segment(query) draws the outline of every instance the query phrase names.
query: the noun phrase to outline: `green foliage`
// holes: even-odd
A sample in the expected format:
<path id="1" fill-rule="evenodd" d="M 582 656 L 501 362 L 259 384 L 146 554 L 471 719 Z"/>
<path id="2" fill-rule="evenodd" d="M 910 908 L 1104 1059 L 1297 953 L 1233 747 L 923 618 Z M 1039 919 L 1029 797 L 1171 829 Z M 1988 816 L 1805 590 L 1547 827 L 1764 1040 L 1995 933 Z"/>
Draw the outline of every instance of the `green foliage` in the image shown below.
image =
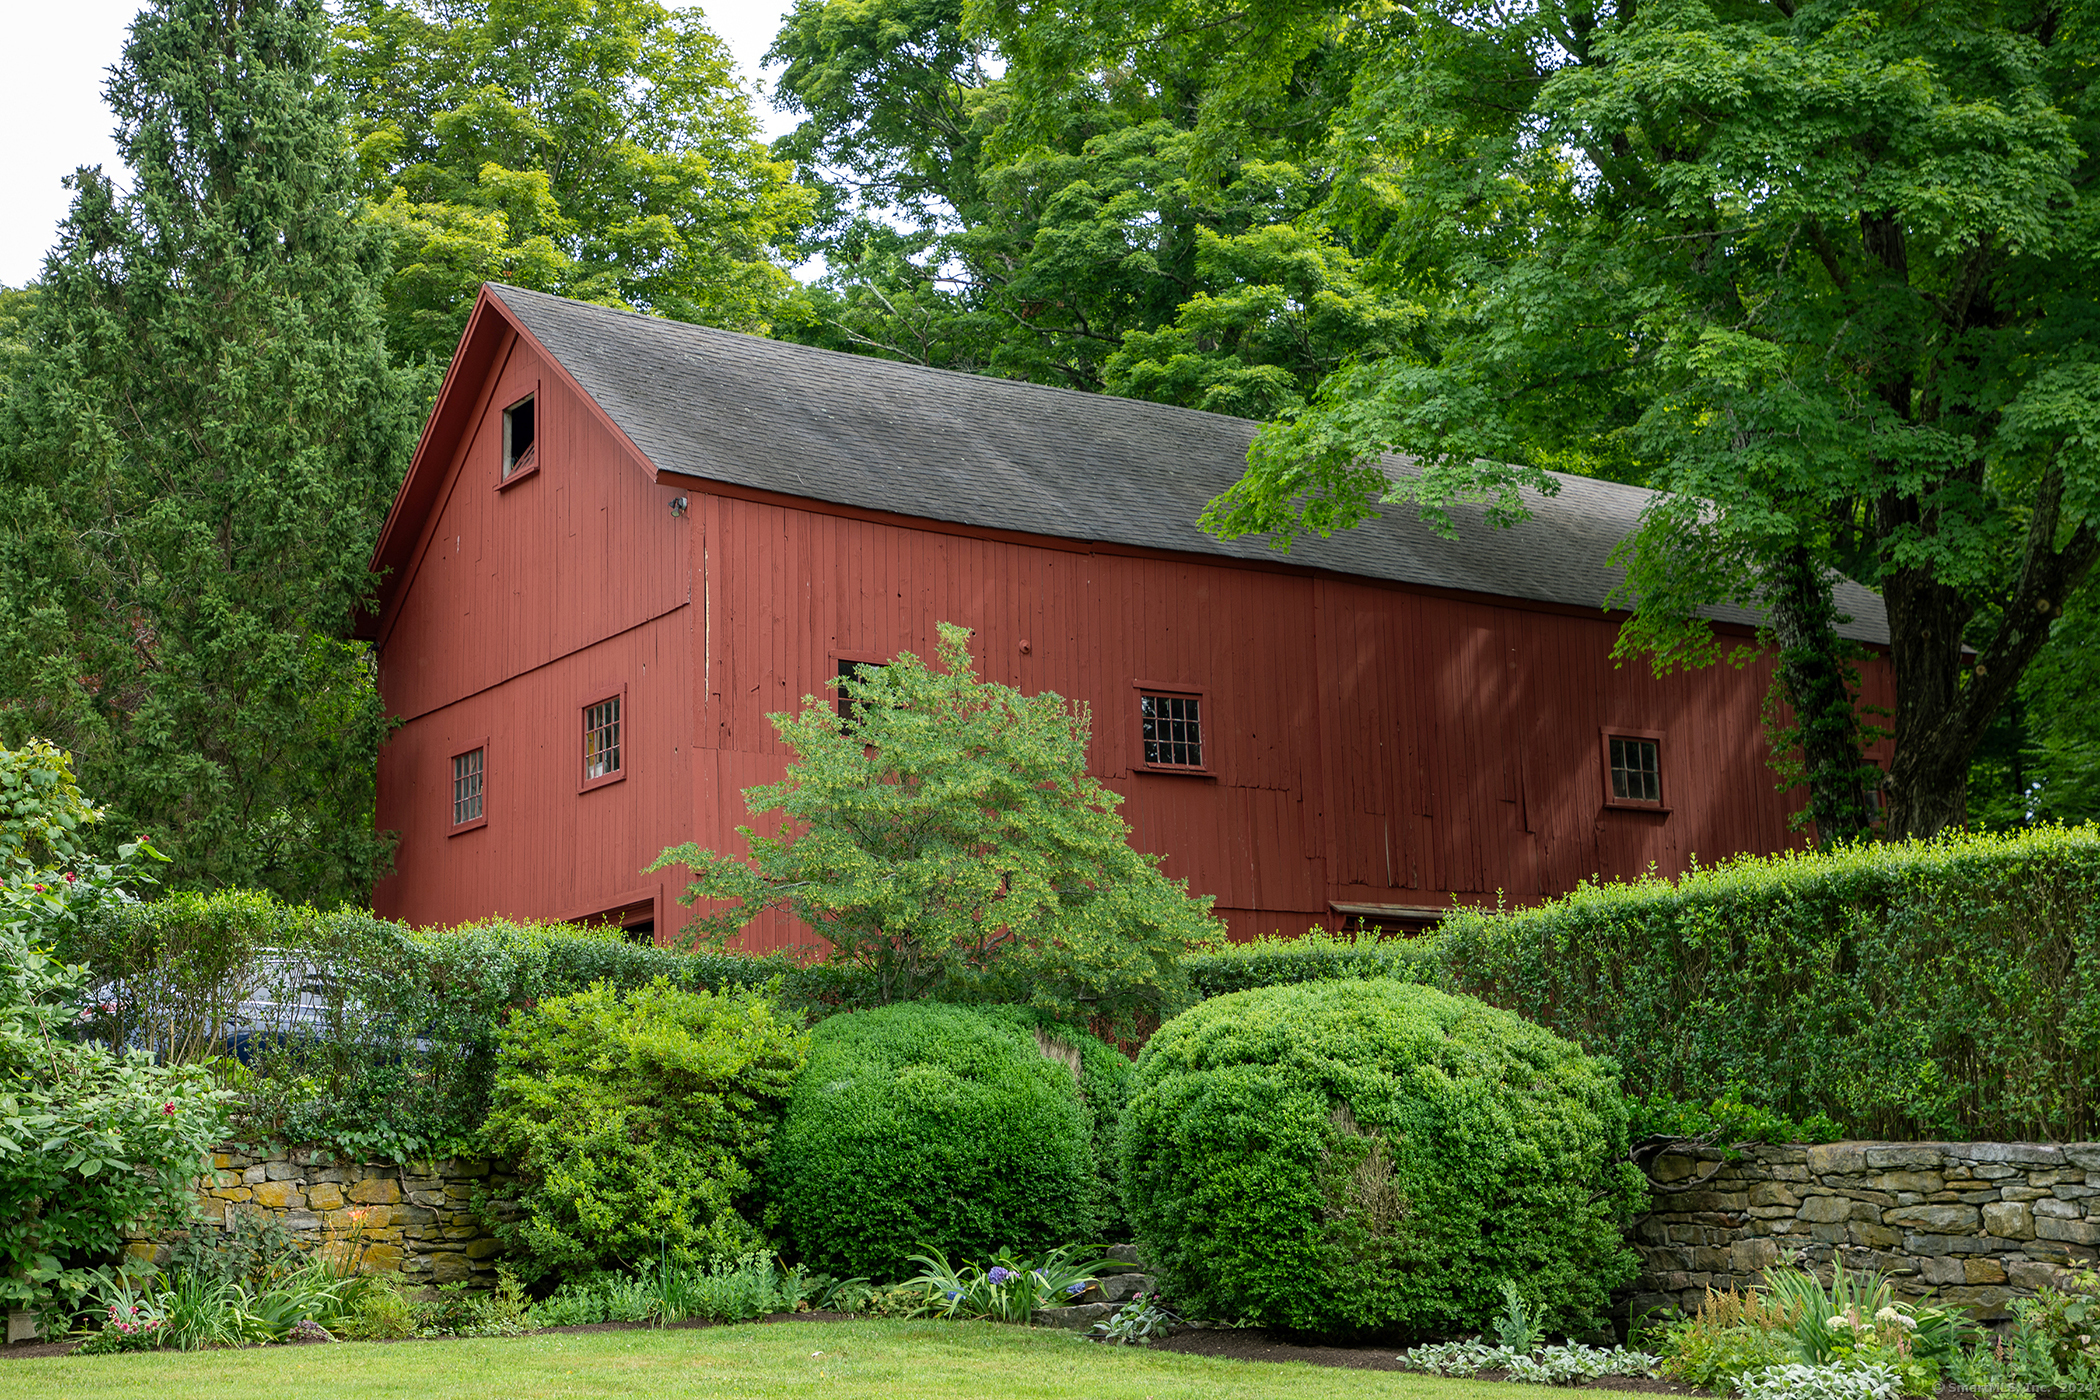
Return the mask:
<path id="1" fill-rule="evenodd" d="M 1708 1390 L 1721 1391 L 1735 1389 L 1745 1377 L 1785 1363 L 1796 1355 L 1792 1343 L 1793 1314 L 1760 1290 L 1718 1292 L 1710 1288 L 1697 1314 L 1668 1325 L 1660 1339 L 1661 1371 L 1666 1377 Z"/>
<path id="2" fill-rule="evenodd" d="M 64 962 L 52 950 L 99 910 L 129 900 L 123 883 L 139 879 L 151 849 L 125 844 L 114 863 L 65 872 L 36 867 L 34 857 L 67 856 L 78 827 L 92 823 L 95 811 L 81 800 L 62 756 L 42 746 L 24 753 L 0 748 L 0 795 L 0 848 L 15 855 L 0 872 L 0 1307 L 41 1309 L 74 1301 L 101 1279 L 133 1223 L 162 1224 L 185 1217 L 190 1183 L 224 1126 L 224 1098 L 199 1069 L 158 1065 L 143 1050 L 116 1051 L 72 1038 L 83 1017 L 89 968 Z"/>
<path id="3" fill-rule="evenodd" d="M 1678 879 L 1591 886 L 1533 908 L 1498 914 L 1465 912 L 1446 919 L 1438 942 L 1447 986 L 1506 1008 L 1619 1062 L 1635 1095 L 1704 1102 L 1738 1096 L 1750 1106 L 1803 1121 L 1822 1115 L 1860 1136 L 1900 1139 L 2077 1140 L 2100 1132 L 2100 1006 L 2090 988 L 2100 960 L 2100 831 L 2089 826 L 1740 860 L 1695 870 Z"/>
<path id="4" fill-rule="evenodd" d="M 497 1227 L 508 1245 L 527 1256 L 535 1273 L 634 1263 L 658 1251 L 687 1266 L 744 1253 L 756 1234 L 738 1210 L 768 1152 L 781 1107 L 804 1064 L 805 1036 L 764 994 L 687 992 L 660 981 L 623 993 L 601 983 L 513 1015 L 501 1034 L 495 1092 L 482 1137 L 492 1153 L 518 1166 L 522 1220 Z"/>
<path id="5" fill-rule="evenodd" d="M 1460 509 L 1514 524 L 1554 467 L 1645 482 L 1669 493 L 1623 553 L 1633 620 L 1622 649 L 1666 665 L 1713 660 L 1712 604 L 1769 605 L 1786 646 L 1819 673 L 1787 689 L 1813 730 L 1843 697 L 1827 603 L 1833 568 L 1880 586 L 1888 605 L 1899 690 L 1886 827 L 1907 836 L 1961 824 L 1968 757 L 2100 554 L 2100 371 L 2089 351 L 2100 321 L 2089 77 L 2100 32 L 2054 3 L 1923 3 L 1896 10 L 1842 0 L 1724 5 L 1662 0 L 1601 12 L 1584 0 L 1488 10 L 1466 1 L 1371 10 L 1331 1 L 1223 17 L 1192 0 L 1065 6 L 1002 5 L 1033 43 L 1011 46 L 1013 84 L 1083 83 L 1124 63 L 1155 72 L 1198 47 L 1232 70 L 1203 92 L 1196 130 L 1229 155 L 1239 114 L 1266 101 L 1321 43 L 1359 44 L 1367 56 L 1329 128 L 1333 191 L 1315 214 L 1363 251 L 1366 282 L 1429 306 L 1427 330 L 1400 352 L 1362 355 L 1322 380 L 1309 406 L 1264 428 L 1243 479 L 1206 517 L 1220 534 L 1331 532 L 1397 504 L 1448 526 Z M 1407 453 L 1416 469 L 1389 481 L 1377 453 Z M 1809 766 L 1856 785 L 1856 761 L 1823 764 Z M 1798 601 L 1788 572 L 1824 597 Z"/>
<path id="6" fill-rule="evenodd" d="M 318 1261 L 254 1282 L 230 1279 L 209 1271 L 174 1270 L 157 1273 L 151 1285 L 143 1288 L 116 1282 L 101 1289 L 93 1310 L 100 1315 L 101 1329 L 82 1349 L 90 1353 L 149 1349 L 156 1347 L 191 1350 L 282 1342 L 301 1321 L 339 1325 L 364 1282 L 341 1275 Z"/>
<path id="7" fill-rule="evenodd" d="M 921 1272 L 905 1282 L 923 1290 L 926 1302 L 924 1315 L 954 1320 L 984 1320 L 1028 1324 L 1044 1308 L 1067 1306 L 1083 1293 L 1109 1261 L 1077 1262 L 1078 1249 L 1070 1246 L 1051 1251 L 1039 1264 L 1017 1257 L 1011 1250 L 996 1253 L 987 1267 L 968 1261 L 957 1267 L 937 1248 L 908 1261 L 922 1266 Z"/>
<path id="8" fill-rule="evenodd" d="M 1683 1101 L 1661 1094 L 1629 1099 L 1630 1134 L 1636 1141 L 1653 1136 L 1728 1144 L 1748 1142 L 1777 1144 L 1834 1142 L 1845 1137 L 1842 1125 L 1818 1112 L 1799 1120 L 1744 1101 L 1741 1086 L 1732 1086 L 1719 1097 L 1705 1103 Z"/>
<path id="9" fill-rule="evenodd" d="M 1161 1027 L 1142 1053 L 1121 1132 L 1126 1203 L 1140 1247 L 1159 1272 L 1162 1291 L 1192 1314 L 1312 1331 L 1449 1333 L 1486 1324 L 1503 1306 L 1499 1280 L 1517 1279 L 1529 1305 L 1551 1308 L 1555 1327 L 1576 1331 L 1594 1324 L 1634 1264 L 1620 1234 L 1646 1196 L 1627 1154 L 1626 1117 L 1611 1067 L 1503 1011 L 1417 985 L 1381 978 L 1271 988 L 1216 997 Z"/>
<path id="10" fill-rule="evenodd" d="M 833 958 L 862 968 L 878 981 L 885 1002 L 931 995 L 953 1000 L 1026 1001 L 1071 1020 L 1100 1016 L 1115 1021 L 1171 1009 L 1185 996 L 1177 960 L 1219 936 L 1209 902 L 1159 873 L 1158 857 L 1133 851 L 1115 794 L 1084 771 L 1090 719 L 1049 691 L 1035 696 L 978 679 L 963 628 L 941 623 L 941 672 L 908 653 L 838 683 L 855 704 L 850 724 L 829 704 L 807 696 L 800 714 L 771 716 L 780 737 L 797 754 L 783 782 L 744 794 L 752 813 L 780 812 L 773 835 L 739 827 L 752 855 L 746 860 L 687 845 L 666 850 L 652 869 L 684 864 L 696 873 L 681 902 L 729 901 L 729 908 L 694 919 L 686 932 L 726 940 L 767 909 L 784 908 L 831 943 Z"/>
<path id="11" fill-rule="evenodd" d="M 1773 1299 L 1773 1314 L 1783 1317 L 1796 1359 L 1808 1365 L 1881 1368 L 1895 1376 L 1904 1394 L 1916 1396 L 1936 1395 L 1943 1370 L 1977 1328 L 1959 1311 L 1896 1301 L 1890 1281 L 1878 1272 L 1850 1273 L 1837 1260 L 1829 1282 L 1796 1268 L 1767 1271 L 1766 1287 Z"/>
<path id="12" fill-rule="evenodd" d="M 599 1271 L 564 1284 L 530 1310 L 530 1322 L 539 1327 L 573 1326 L 609 1322 L 652 1322 L 663 1325 L 695 1318 L 721 1323 L 745 1322 L 775 1312 L 796 1310 L 818 1293 L 836 1290 L 835 1280 L 811 1278 L 799 1268 L 783 1269 L 771 1253 L 755 1251 L 738 1258 L 721 1258 L 708 1267 L 666 1259 L 644 1261 L 632 1275 Z"/>
<path id="13" fill-rule="evenodd" d="M 355 0 L 342 8 L 332 63 L 334 83 L 348 98 L 369 228 L 390 248 L 393 271 L 386 290 L 389 341 L 401 356 L 448 359 L 480 284 L 494 280 L 690 321 L 764 333 L 794 301 L 788 247 L 812 208 L 811 192 L 791 181 L 789 166 L 768 158 L 727 50 L 696 8 L 672 9 L 649 0 L 471 0 Z"/>
<path id="14" fill-rule="evenodd" d="M 1185 958 L 1182 966 L 1194 993 L 1204 998 L 1253 988 L 1353 978 L 1371 979 L 1390 977 L 1405 981 L 1434 983 L 1441 973 L 1435 938 L 1382 938 L 1374 934 L 1336 936 L 1314 928 L 1299 938 L 1276 936 L 1226 944 Z"/>
<path id="15" fill-rule="evenodd" d="M 688 990 L 750 991 L 777 982 L 782 1004 L 815 1015 L 872 997 L 850 968 L 720 953 L 683 954 L 624 941 L 617 930 L 495 921 L 455 928 L 416 930 L 359 912 L 286 905 L 253 891 L 185 895 L 105 909 L 78 935 L 61 939 L 62 956 L 87 963 L 105 996 L 84 1028 L 116 1045 L 149 1029 L 165 1054 L 206 1063 L 237 1096 L 235 1128 L 244 1140 L 325 1144 L 355 1157 L 396 1161 L 471 1153 L 493 1089 L 497 1033 L 510 1012 L 600 983 L 631 990 L 661 979 Z M 230 1011 L 246 1002 L 239 1064 L 224 1058 Z"/>
<path id="16" fill-rule="evenodd" d="M 112 832 L 152 839 L 185 885 L 249 885 L 328 902 L 362 897 L 388 861 L 388 839 L 373 829 L 374 755 L 385 728 L 367 647 L 343 639 L 372 582 L 366 563 L 416 434 L 411 382 L 388 364 L 377 291 L 384 250 L 357 222 L 338 105 L 319 80 L 324 44 L 320 0 L 152 0 L 137 18 L 106 89 L 128 182 L 86 168 L 74 175 L 75 203 L 49 259 L 0 399 L 0 487 L 9 503 L 0 552 L 0 743 L 41 735 L 73 752 L 84 784 L 110 807 Z"/>
<path id="17" fill-rule="evenodd" d="M 2087 1267 L 2072 1275 L 2066 1287 L 2043 1286 L 2033 1297 L 2013 1300 L 2014 1329 L 2007 1348 L 2016 1380 L 2049 1390 L 2089 1395 L 2100 1388 L 2100 1324 L 2100 1274 Z"/>
<path id="18" fill-rule="evenodd" d="M 1237 149 L 1222 155 L 1190 130 L 1190 98 L 1230 75 L 1191 58 L 1184 34 L 1165 47 L 1169 59 L 1137 82 L 1128 69 L 1085 74 L 1058 56 L 1056 91 L 1028 80 L 1026 28 L 1007 5 L 966 6 L 962 0 L 798 0 L 770 54 L 786 64 L 776 101 L 805 118 L 774 150 L 796 160 L 829 197 L 821 241 L 828 272 L 813 292 L 814 321 L 789 332 L 824 344 L 927 364 L 1257 416 L 1299 404 L 1317 380 L 1352 355 L 1395 353 L 1419 330 L 1420 308 L 1383 297 L 1364 284 L 1345 243 L 1299 221 L 1325 192 L 1327 174 L 1313 154 L 1356 58 L 1335 46 L 1304 57 L 1288 90 L 1241 117 Z M 1002 66 L 1025 79 L 1019 85 L 991 75 Z"/>
<path id="19" fill-rule="evenodd" d="M 812 1032 L 808 1070 L 794 1091 L 773 1158 L 771 1198 L 796 1253 L 811 1267 L 879 1279 L 902 1277 L 912 1256 L 932 1249 L 954 1257 L 984 1257 L 1004 1248 L 1029 1254 L 1090 1236 L 1098 1191 L 1090 1156 L 1090 1121 L 1067 1063 L 1050 1059 L 1012 1019 L 969 1008 L 924 1002 L 899 1004 L 827 1019 Z"/>

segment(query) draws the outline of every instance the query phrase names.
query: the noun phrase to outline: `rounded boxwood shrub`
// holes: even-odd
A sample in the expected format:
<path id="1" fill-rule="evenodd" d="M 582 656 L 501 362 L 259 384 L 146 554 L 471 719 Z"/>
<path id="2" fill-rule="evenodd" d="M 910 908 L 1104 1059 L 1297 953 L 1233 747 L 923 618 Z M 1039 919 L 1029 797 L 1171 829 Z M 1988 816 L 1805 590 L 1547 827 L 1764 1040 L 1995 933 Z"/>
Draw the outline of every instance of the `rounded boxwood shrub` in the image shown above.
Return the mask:
<path id="1" fill-rule="evenodd" d="M 1099 1190 L 1091 1156 L 1091 1121 L 1068 1063 L 1048 1057 L 1023 1017 L 1005 1008 L 986 1010 L 922 1001 L 829 1017 L 812 1031 L 808 1066 L 791 1099 L 773 1160 L 774 1202 L 783 1228 L 800 1259 L 818 1269 L 886 1282 L 914 1272 L 907 1259 L 930 1244 L 955 1259 L 984 1257 L 1002 1246 L 1035 1253 L 1087 1237 L 1096 1220 Z"/>
<path id="2" fill-rule="evenodd" d="M 1627 1119 L 1612 1067 L 1542 1029 L 1480 1002 L 1393 980 L 1344 981 L 1249 990 L 1212 999 L 1164 1025 L 1141 1054 L 1120 1129 L 1124 1198 L 1137 1239 L 1177 1311 L 1314 1332 L 1448 1334 L 1482 1328 L 1501 1309 L 1501 1280 L 1510 1280 L 1559 1327 L 1580 1332 L 1599 1321 L 1611 1290 L 1634 1272 L 1623 1231 L 1642 1196 L 1641 1176 L 1627 1160 Z"/>

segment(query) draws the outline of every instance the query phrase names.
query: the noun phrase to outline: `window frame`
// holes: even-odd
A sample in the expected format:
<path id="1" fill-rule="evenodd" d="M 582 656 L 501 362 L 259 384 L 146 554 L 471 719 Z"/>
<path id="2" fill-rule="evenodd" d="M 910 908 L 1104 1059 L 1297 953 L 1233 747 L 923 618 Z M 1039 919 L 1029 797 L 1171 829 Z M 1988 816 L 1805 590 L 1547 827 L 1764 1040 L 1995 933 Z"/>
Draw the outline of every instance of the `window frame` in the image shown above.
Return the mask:
<path id="1" fill-rule="evenodd" d="M 629 771 L 632 714 L 628 686 L 624 683 L 617 687 L 594 690 L 575 709 L 580 726 L 573 733 L 580 743 L 577 752 L 579 794 L 625 781 Z M 585 776 L 586 751 L 583 746 L 588 734 L 588 715 L 592 707 L 612 700 L 619 702 L 618 724 L 619 728 L 618 749 L 621 765 L 610 772 L 595 778 Z"/>
<path id="2" fill-rule="evenodd" d="M 500 409 L 500 434 L 497 491 L 501 492 L 522 481 L 537 475 L 541 469 L 541 459 L 535 450 L 545 436 L 543 408 L 539 401 L 542 396 L 540 383 L 535 379 L 531 389 Z M 510 471 L 511 457 L 510 441 L 512 426 L 511 414 L 516 408 L 528 402 L 534 406 L 533 440 L 527 450 L 534 454 L 531 464 L 518 471 Z"/>
<path id="3" fill-rule="evenodd" d="M 1136 680 L 1132 682 L 1135 701 L 1130 711 L 1134 745 L 1131 766 L 1133 772 L 1206 778 L 1216 778 L 1217 769 L 1213 712 L 1207 687 L 1182 683 Z M 1168 698 L 1195 699 L 1198 703 L 1199 744 L 1205 761 L 1199 765 L 1163 764 L 1145 760 L 1144 719 L 1141 702 L 1146 695 Z"/>
<path id="4" fill-rule="evenodd" d="M 454 751 L 448 757 L 443 788 L 448 816 L 447 839 L 483 828 L 488 824 L 490 791 L 489 784 L 491 740 L 486 736 Z M 482 753 L 481 815 L 466 822 L 454 822 L 449 819 L 456 808 L 456 798 L 453 785 L 456 781 L 456 760 L 477 751 Z"/>
<path id="5" fill-rule="evenodd" d="M 1672 795 L 1666 767 L 1667 737 L 1666 732 L 1620 727 L 1605 727 L 1600 730 L 1600 770 L 1603 804 L 1607 809 L 1667 813 L 1672 810 L 1670 799 Z M 1654 801 L 1618 797 L 1614 793 L 1612 784 L 1611 743 L 1615 739 L 1653 742 L 1656 746 L 1658 798 Z"/>
<path id="6" fill-rule="evenodd" d="M 871 652 L 835 651 L 830 654 L 830 675 L 835 679 L 842 675 L 840 668 L 845 665 L 885 667 L 896 659 L 895 655 L 883 656 Z M 854 722 L 848 711 L 849 697 L 840 689 L 834 687 L 829 691 L 834 712 L 848 728 Z"/>

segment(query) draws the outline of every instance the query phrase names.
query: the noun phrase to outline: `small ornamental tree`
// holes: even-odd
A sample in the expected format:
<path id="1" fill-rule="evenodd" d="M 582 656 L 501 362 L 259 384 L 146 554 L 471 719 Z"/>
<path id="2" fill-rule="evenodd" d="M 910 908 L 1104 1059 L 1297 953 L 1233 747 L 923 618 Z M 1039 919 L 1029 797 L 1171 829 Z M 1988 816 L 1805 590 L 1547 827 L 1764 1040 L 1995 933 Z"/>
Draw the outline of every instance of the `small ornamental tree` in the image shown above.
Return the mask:
<path id="1" fill-rule="evenodd" d="M 45 1309 L 75 1301 L 108 1273 L 130 1225 L 182 1218 L 189 1203 L 188 1189 L 224 1125 L 224 1098 L 200 1066 L 161 1067 L 143 1050 L 118 1054 L 74 1035 L 93 1014 L 81 1004 L 88 968 L 62 963 L 49 949 L 102 905 L 127 898 L 120 883 L 142 878 L 141 863 L 156 856 L 143 842 L 122 844 L 115 864 L 90 864 L 83 859 L 86 837 L 103 815 L 80 795 L 63 753 L 34 740 L 19 750 L 0 748 L 0 1307 Z"/>
<path id="2" fill-rule="evenodd" d="M 699 939 L 727 939 L 768 909 L 786 909 L 830 942 L 835 956 L 870 968 L 885 1003 L 919 997 L 1027 1002 L 1057 1014 L 1124 1017 L 1181 1002 L 1180 956 L 1221 936 L 1209 904 L 1159 872 L 1157 856 L 1134 851 L 1116 808 L 1123 800 L 1085 772 L 1090 716 L 1051 692 L 1033 696 L 979 679 L 967 651 L 968 630 L 941 623 L 939 671 L 909 653 L 836 682 L 852 702 L 850 721 L 810 696 L 799 714 L 770 716 L 781 738 L 798 755 L 781 784 L 746 790 L 750 811 L 781 814 L 774 835 L 739 827 L 752 854 L 745 860 L 687 844 L 667 850 L 651 869 L 683 864 L 697 873 L 681 902 L 728 901 L 728 906 L 691 922 L 682 932 Z"/>

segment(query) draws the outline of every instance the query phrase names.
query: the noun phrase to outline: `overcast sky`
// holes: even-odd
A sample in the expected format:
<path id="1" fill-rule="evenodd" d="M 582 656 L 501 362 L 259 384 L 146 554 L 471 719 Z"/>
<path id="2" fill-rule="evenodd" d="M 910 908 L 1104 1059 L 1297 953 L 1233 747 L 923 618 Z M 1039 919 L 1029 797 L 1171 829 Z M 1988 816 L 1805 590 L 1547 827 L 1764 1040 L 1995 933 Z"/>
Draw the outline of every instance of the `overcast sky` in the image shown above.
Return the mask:
<path id="1" fill-rule="evenodd" d="M 113 170 L 118 162 L 110 135 L 114 120 L 100 98 L 106 71 L 117 59 L 139 0 L 6 0 L 8 49 L 15 57 L 0 61 L 0 129 L 11 134 L 0 150 L 0 285 L 19 286 L 35 277 L 69 206 L 70 194 L 59 182 L 77 166 L 101 164 Z M 748 83 L 757 75 L 757 59 L 767 49 L 791 0 L 723 0 L 703 7 L 711 26 L 727 41 Z M 783 133 L 793 123 L 762 100 L 755 109 L 769 137 Z"/>

